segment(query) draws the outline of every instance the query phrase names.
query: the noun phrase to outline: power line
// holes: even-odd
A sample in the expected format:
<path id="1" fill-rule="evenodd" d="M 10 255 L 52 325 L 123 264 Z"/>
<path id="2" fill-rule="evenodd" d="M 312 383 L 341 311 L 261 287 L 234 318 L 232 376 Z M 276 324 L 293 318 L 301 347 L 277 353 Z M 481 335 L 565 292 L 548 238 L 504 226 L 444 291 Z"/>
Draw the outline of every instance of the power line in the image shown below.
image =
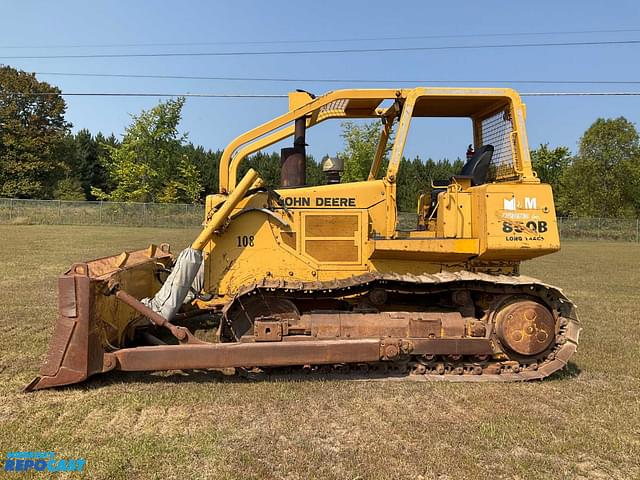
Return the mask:
<path id="1" fill-rule="evenodd" d="M 91 96 L 104 97 L 183 97 L 206 98 L 286 98 L 289 96 L 282 94 L 247 94 L 225 93 L 160 93 L 138 92 L 31 92 L 4 92 L 0 90 L 0 95 L 37 96 L 78 96 L 87 97 Z M 520 93 L 520 96 L 526 97 L 541 96 L 640 96 L 640 92 L 630 91 L 626 92 L 530 92 Z"/>
<path id="2" fill-rule="evenodd" d="M 458 84 L 495 84 L 500 83 L 523 84 L 640 84 L 640 81 L 574 80 L 461 80 L 439 79 L 402 80 L 386 79 L 374 79 L 306 78 L 256 77 L 197 76 L 171 75 L 141 74 L 115 74 L 60 72 L 33 72 L 37 75 L 66 76 L 93 77 L 118 78 L 163 79 L 225 81 L 250 81 L 300 83 L 306 82 L 321 83 L 354 83 L 358 84 L 369 83 L 400 84 L 423 84 L 427 83 Z"/>
<path id="3" fill-rule="evenodd" d="M 280 94 L 238 94 L 232 93 L 228 94 L 222 93 L 160 93 L 138 92 L 8 92 L 0 90 L 0 95 L 33 96 L 81 96 L 86 97 L 93 96 L 116 97 L 183 97 L 206 98 L 288 98 L 288 95 Z"/>
<path id="4" fill-rule="evenodd" d="M 409 52 L 426 51 L 459 50 L 497 49 L 516 48 L 561 47 L 591 46 L 635 45 L 640 44 L 640 40 L 618 40 L 614 41 L 557 42 L 539 43 L 501 44 L 429 46 L 413 47 L 350 48 L 342 49 L 302 50 L 256 51 L 208 52 L 174 52 L 152 53 L 143 53 L 91 54 L 68 54 L 0 56 L 0 59 L 8 59 L 12 60 L 21 59 L 75 59 L 98 58 L 143 58 L 166 57 L 200 57 L 221 56 L 225 57 L 238 56 L 300 55 L 327 54 L 373 53 Z"/>
<path id="5" fill-rule="evenodd" d="M 498 37 L 505 37 L 557 35 L 599 34 L 608 33 L 633 33 L 640 32 L 638 28 L 627 28 L 623 29 L 589 30 L 561 31 L 529 32 L 507 32 L 427 35 L 401 36 L 361 37 L 350 37 L 346 38 L 294 40 L 290 39 L 249 41 L 218 41 L 196 42 L 129 43 L 91 44 L 26 45 L 6 45 L 0 46 L 3 49 L 34 49 L 79 48 L 106 48 L 149 47 L 198 46 L 231 45 L 258 45 L 281 44 L 307 44 L 375 41 L 389 41 L 412 40 L 467 38 Z"/>

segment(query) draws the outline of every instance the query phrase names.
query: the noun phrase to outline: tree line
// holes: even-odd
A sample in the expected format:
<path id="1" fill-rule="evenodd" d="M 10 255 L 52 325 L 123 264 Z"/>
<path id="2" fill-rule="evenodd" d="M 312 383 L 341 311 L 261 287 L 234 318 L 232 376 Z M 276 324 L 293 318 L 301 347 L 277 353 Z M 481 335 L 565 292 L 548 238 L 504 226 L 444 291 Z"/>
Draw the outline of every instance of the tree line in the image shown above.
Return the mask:
<path id="1" fill-rule="evenodd" d="M 100 200 L 177 203 L 200 203 L 207 194 L 218 192 L 218 169 L 222 151 L 207 149 L 192 143 L 178 129 L 185 98 L 165 101 L 134 116 L 120 139 L 113 134 L 92 133 L 85 129 L 72 133 L 70 123 L 65 120 L 66 104 L 57 87 L 38 80 L 35 75 L 0 65 L 0 197 L 76 200 Z M 597 119 L 579 140 L 577 153 L 572 154 L 569 148 L 541 145 L 531 153 L 534 168 L 541 180 L 553 186 L 558 214 L 572 216 L 631 217 L 640 215 L 640 139 L 634 124 L 621 117 L 613 119 Z M 398 204 L 401 211 L 414 211 L 419 194 L 430 191 L 432 180 L 447 179 L 461 170 L 464 160 L 423 158 L 402 159 L 398 181 Z M 376 147 L 380 128 L 377 122 L 361 124 L 346 122 L 341 126 L 345 149 L 339 154 L 346 161 L 342 181 L 366 180 Z M 277 186 L 280 180 L 280 157 L 278 153 L 259 152 L 251 156 L 242 164 L 241 175 L 250 167 L 258 170 L 268 185 Z M 307 156 L 307 180 L 309 184 L 324 184 L 321 161 Z"/>

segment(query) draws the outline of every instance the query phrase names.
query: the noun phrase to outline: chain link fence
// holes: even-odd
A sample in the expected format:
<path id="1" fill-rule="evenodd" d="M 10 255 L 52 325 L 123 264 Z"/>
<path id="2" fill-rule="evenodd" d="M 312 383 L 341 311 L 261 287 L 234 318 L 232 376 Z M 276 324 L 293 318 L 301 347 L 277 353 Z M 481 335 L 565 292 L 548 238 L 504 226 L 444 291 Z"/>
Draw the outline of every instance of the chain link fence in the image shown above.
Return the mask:
<path id="1" fill-rule="evenodd" d="M 181 204 L 135 203 L 76 201 L 10 199 L 1 198 L 0 203 L 0 224 L 100 225 L 113 225 L 147 227 L 187 227 L 198 226 L 203 222 L 204 210 L 203 205 Z"/>
<path id="2" fill-rule="evenodd" d="M 606 218 L 591 218 L 583 217 L 579 218 L 571 217 L 558 217 L 558 224 L 561 237 L 571 239 L 590 239 L 640 242 L 640 219 Z"/>
<path id="3" fill-rule="evenodd" d="M 114 225 L 144 227 L 163 227 L 168 228 L 195 227 L 201 225 L 204 215 L 204 205 L 187 204 L 131 203 L 45 200 L 12 199 L 0 198 L 0 224 L 96 225 Z M 589 239 L 640 242 L 640 219 L 558 217 L 558 222 L 561 238 L 566 239 Z M 410 230 L 416 227 L 416 214 L 412 212 L 400 212 L 398 216 L 400 230 Z"/>

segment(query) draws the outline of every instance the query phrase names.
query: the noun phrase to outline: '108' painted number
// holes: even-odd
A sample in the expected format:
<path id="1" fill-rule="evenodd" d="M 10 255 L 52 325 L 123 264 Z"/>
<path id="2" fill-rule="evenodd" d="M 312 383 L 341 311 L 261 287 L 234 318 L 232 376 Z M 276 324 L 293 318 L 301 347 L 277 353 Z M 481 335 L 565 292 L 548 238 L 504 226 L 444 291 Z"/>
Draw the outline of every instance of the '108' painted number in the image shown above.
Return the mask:
<path id="1" fill-rule="evenodd" d="M 253 247 L 254 245 L 254 236 L 248 236 L 244 235 L 242 236 L 237 236 L 238 247 Z"/>

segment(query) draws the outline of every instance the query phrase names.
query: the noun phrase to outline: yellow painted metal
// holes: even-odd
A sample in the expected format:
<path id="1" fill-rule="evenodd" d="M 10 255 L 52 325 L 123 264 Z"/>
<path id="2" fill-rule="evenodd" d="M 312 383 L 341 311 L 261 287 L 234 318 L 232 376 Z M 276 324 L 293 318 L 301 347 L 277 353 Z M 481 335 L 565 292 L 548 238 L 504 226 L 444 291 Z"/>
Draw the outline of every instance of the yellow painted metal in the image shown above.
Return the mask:
<path id="1" fill-rule="evenodd" d="M 525 127 L 526 110 L 524 104 L 520 102 L 513 106 L 514 120 L 515 130 L 514 128 L 516 146 L 515 146 L 514 150 L 516 161 L 517 171 L 525 181 L 536 181 L 536 176 L 533 171 L 530 158 L 530 152 Z"/>
<path id="2" fill-rule="evenodd" d="M 472 232 L 480 241 L 480 250 L 482 258 L 486 260 L 521 260 L 536 257 L 557 251 L 560 247 L 556 216 L 551 187 L 545 184 L 514 183 L 491 183 L 472 188 Z"/>
<path id="3" fill-rule="evenodd" d="M 398 126 L 394 143 L 391 154 L 386 176 L 386 180 L 390 183 L 395 183 L 398 170 L 409 129 L 415 103 L 419 94 L 418 90 L 414 91 L 406 97 Z"/>
<path id="4" fill-rule="evenodd" d="M 525 127 L 525 108 L 516 92 L 506 89 L 415 88 L 408 89 L 340 90 L 315 98 L 303 92 L 290 95 L 290 111 L 240 136 L 226 148 L 221 162 L 220 189 L 230 195 L 217 194 L 207 198 L 207 226 L 193 246 L 205 250 L 205 289 L 215 297 L 207 305 L 223 304 L 244 285 L 264 278 L 297 281 L 317 281 L 344 278 L 373 271 L 389 271 L 414 274 L 466 269 L 514 274 L 520 261 L 557 251 L 559 242 L 552 192 L 549 186 L 540 183 L 531 167 Z M 472 118 L 475 147 L 482 146 L 482 122 L 493 117 L 504 123 L 509 172 L 481 185 L 473 185 L 470 178 L 454 177 L 444 192 L 440 193 L 436 209 L 428 213 L 428 195 L 422 197 L 418 213 L 425 216 L 421 230 L 398 231 L 396 201 L 400 161 L 412 116 L 459 116 Z M 247 155 L 293 135 L 293 121 L 304 116 L 308 129 L 329 118 L 385 118 L 377 151 L 367 181 L 280 189 L 276 191 L 280 199 L 264 191 L 244 196 L 256 177 L 252 171 L 237 186 L 235 178 L 242 161 Z M 399 116 L 387 171 L 383 179 L 376 179 L 392 128 L 392 121 Z M 391 107 L 380 106 L 384 100 L 393 102 Z M 213 230 L 219 231 L 214 241 L 211 237 Z"/>
<path id="5" fill-rule="evenodd" d="M 294 125 L 290 125 L 261 138 L 259 150 L 270 146 L 286 138 L 291 137 L 294 133 L 295 128 Z M 240 161 L 256 151 L 255 145 L 249 144 L 238 150 L 238 151 L 231 162 L 229 168 L 229 178 L 235 179 L 237 176 L 238 169 L 240 165 Z M 220 186 L 220 192 L 226 192 L 228 188 Z M 235 187 L 235 183 L 232 181 L 233 187 L 231 190 Z M 309 125 L 308 120 L 306 125 Z"/>
<path id="6" fill-rule="evenodd" d="M 219 229 L 228 218 L 231 213 L 250 188 L 258 179 L 258 173 L 254 170 L 250 168 L 238 186 L 229 196 L 219 209 L 214 213 L 210 220 L 205 226 L 203 230 L 193 243 L 191 247 L 196 250 L 202 250 L 208 242 L 215 230 Z"/>
<path id="7" fill-rule="evenodd" d="M 289 102 L 289 110 L 292 111 L 298 108 L 302 107 L 312 101 L 314 97 L 307 92 L 301 91 L 297 91 L 293 92 L 289 92 L 288 96 Z"/>
<path id="8" fill-rule="evenodd" d="M 383 258 L 392 259 L 406 259 L 420 261 L 436 261 L 434 262 L 464 261 L 476 256 L 479 254 L 479 240 L 473 238 L 455 239 L 433 238 L 409 238 L 411 239 L 375 240 L 372 244 L 372 248 L 370 258 L 375 259 Z"/>
<path id="9" fill-rule="evenodd" d="M 453 187 L 440 194 L 439 203 L 436 220 L 436 236 L 444 238 L 462 238 L 471 237 L 471 193 L 461 191 L 458 185 L 453 184 Z"/>
<path id="10" fill-rule="evenodd" d="M 368 180 L 374 180 L 377 178 L 379 170 L 387 148 L 388 142 L 391 132 L 393 125 L 393 118 L 385 119 L 378 144 L 368 177 Z"/>

